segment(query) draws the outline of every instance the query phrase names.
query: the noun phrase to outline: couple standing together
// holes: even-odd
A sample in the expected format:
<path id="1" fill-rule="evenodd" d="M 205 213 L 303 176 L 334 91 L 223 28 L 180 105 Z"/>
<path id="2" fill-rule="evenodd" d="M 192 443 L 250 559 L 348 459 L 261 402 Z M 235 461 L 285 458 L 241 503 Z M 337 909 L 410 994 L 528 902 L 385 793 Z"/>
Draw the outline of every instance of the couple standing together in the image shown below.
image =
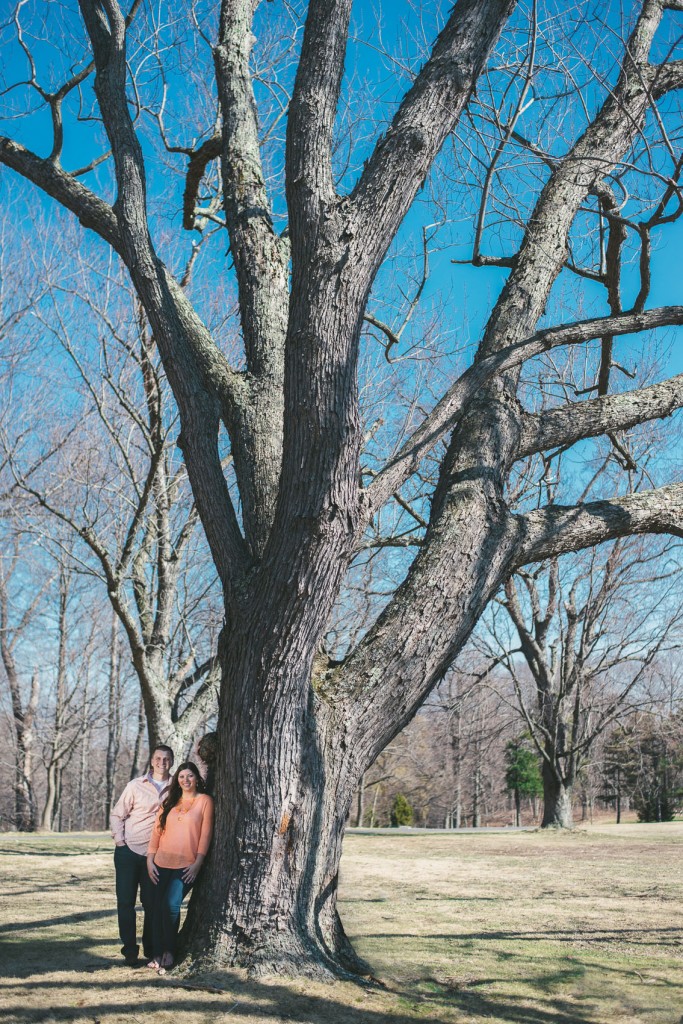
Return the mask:
<path id="1" fill-rule="evenodd" d="M 116 845 L 114 856 L 118 921 L 123 955 L 128 966 L 138 966 L 139 950 L 136 934 L 136 907 L 138 887 L 144 912 L 142 941 L 143 955 L 149 966 L 163 974 L 174 962 L 182 900 L 193 885 L 208 851 L 213 829 L 213 800 L 205 791 L 204 781 L 196 765 L 190 761 L 182 762 L 175 775 L 171 776 L 174 754 L 170 747 L 162 744 L 153 749 L 148 774 L 129 782 L 111 813 L 111 830 Z"/>

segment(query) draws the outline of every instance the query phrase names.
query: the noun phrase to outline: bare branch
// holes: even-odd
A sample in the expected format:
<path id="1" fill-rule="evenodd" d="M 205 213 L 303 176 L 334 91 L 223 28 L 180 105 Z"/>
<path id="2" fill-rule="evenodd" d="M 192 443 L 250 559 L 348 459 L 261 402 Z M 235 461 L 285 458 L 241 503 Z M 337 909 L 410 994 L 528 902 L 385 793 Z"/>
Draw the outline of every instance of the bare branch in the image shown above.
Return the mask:
<path id="1" fill-rule="evenodd" d="M 581 439 L 619 430 L 628 429 L 640 423 L 669 416 L 677 409 L 683 407 L 683 373 L 658 384 L 622 394 L 602 397 L 550 410 L 539 415 L 527 414 L 522 421 L 522 434 L 518 455 L 520 459 L 537 452 L 561 446 L 566 447 Z"/>
<path id="2" fill-rule="evenodd" d="M 398 452 L 377 475 L 366 490 L 366 524 L 387 500 L 416 470 L 421 460 L 442 437 L 453 428 L 480 387 L 494 376 L 543 352 L 562 345 L 580 344 L 609 332 L 614 335 L 638 332 L 657 327 L 683 323 L 683 306 L 670 306 L 639 313 L 623 314 L 617 317 L 604 317 L 546 329 L 526 339 L 475 362 L 453 385 Z"/>
<path id="3" fill-rule="evenodd" d="M 537 9 L 535 0 L 532 5 L 532 15 L 531 38 L 523 83 L 513 114 L 498 144 L 488 165 L 482 189 L 479 211 L 473 244 L 473 252 L 472 263 L 476 266 L 487 266 L 488 258 L 481 255 L 481 244 L 485 223 L 488 200 L 497 165 L 514 132 L 517 123 L 521 114 L 525 108 L 525 104 L 533 79 L 537 40 Z"/>
<path id="4" fill-rule="evenodd" d="M 122 242 L 115 212 L 112 207 L 74 179 L 74 177 L 49 160 L 41 158 L 20 144 L 6 137 L 0 137 L 0 163 L 12 169 L 36 185 L 75 215 L 83 226 L 96 232 L 120 254 L 122 253 Z"/>
<path id="5" fill-rule="evenodd" d="M 654 67 L 650 67 L 651 77 L 651 92 L 654 99 L 660 99 L 669 92 L 683 88 L 683 61 L 679 60 L 670 62 Z"/>
<path id="6" fill-rule="evenodd" d="M 209 163 L 221 155 L 222 147 L 222 137 L 220 133 L 215 133 L 198 148 L 189 154 L 189 161 L 186 173 L 185 187 L 183 197 L 183 227 L 187 230 L 193 230 L 195 226 L 197 198 L 200 184 Z"/>
<path id="7" fill-rule="evenodd" d="M 379 140 L 352 195 L 356 213 L 356 232 L 366 247 L 370 244 L 380 260 L 422 183 L 443 143 L 458 121 L 479 75 L 505 22 L 515 6 L 515 0 L 459 0 L 434 46 L 431 55 L 403 100 L 386 134 Z"/>
<path id="8" fill-rule="evenodd" d="M 239 375 L 232 372 L 179 286 L 155 253 L 148 230 L 144 158 L 128 107 L 126 92 L 127 75 L 125 25 L 117 0 L 80 0 L 81 9 L 92 44 L 96 65 L 95 90 L 114 157 L 118 190 L 116 212 L 121 234 L 121 253 L 146 311 L 180 409 L 182 425 L 181 444 L 197 502 L 221 579 L 226 586 L 235 572 L 243 572 L 249 559 L 218 456 L 219 401 L 230 415 L 241 388 Z M 198 401 L 198 394 L 207 389 L 211 392 Z"/>
<path id="9" fill-rule="evenodd" d="M 533 512 L 515 517 L 520 533 L 520 545 L 515 557 L 515 565 L 519 566 L 605 542 L 620 537 L 646 533 L 669 533 L 683 538 L 683 484 L 679 483 L 653 490 L 574 506 L 551 505 Z"/>

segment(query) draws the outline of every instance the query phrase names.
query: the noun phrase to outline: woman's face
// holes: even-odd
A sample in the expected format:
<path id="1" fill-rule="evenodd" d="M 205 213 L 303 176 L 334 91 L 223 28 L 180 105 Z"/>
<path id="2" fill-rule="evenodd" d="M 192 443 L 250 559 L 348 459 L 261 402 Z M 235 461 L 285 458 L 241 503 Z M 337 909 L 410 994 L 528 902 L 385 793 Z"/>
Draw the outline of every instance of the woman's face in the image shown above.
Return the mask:
<path id="1" fill-rule="evenodd" d="M 194 772 L 190 768 L 179 771 L 178 782 L 182 791 L 185 793 L 191 793 L 196 792 L 197 786 L 197 778 Z"/>

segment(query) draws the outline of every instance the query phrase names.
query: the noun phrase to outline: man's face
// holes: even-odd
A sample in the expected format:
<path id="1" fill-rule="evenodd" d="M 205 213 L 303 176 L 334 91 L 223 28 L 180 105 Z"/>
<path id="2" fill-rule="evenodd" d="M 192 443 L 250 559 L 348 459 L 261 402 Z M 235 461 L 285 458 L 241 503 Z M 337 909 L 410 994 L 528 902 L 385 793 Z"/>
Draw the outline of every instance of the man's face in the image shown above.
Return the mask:
<path id="1" fill-rule="evenodd" d="M 172 764 L 172 760 L 171 755 L 164 751 L 158 750 L 153 753 L 151 760 L 152 771 L 155 776 L 164 778 L 168 778 Z"/>

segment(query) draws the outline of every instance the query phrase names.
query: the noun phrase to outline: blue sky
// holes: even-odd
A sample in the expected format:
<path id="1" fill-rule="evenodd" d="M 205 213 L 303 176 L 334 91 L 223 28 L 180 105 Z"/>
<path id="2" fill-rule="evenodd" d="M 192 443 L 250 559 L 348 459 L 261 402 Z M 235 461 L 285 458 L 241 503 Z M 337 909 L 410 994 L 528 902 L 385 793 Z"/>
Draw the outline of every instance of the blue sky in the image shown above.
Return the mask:
<path id="1" fill-rule="evenodd" d="M 477 200 L 470 185 L 468 197 L 461 187 L 444 212 L 425 200 L 438 192 L 453 167 L 446 152 L 437 164 L 427 189 L 411 211 L 393 249 L 394 259 L 380 274 L 369 306 L 383 318 L 399 322 L 419 271 L 422 226 L 442 218 L 447 222 L 433 235 L 430 278 L 423 292 L 422 317 L 416 317 L 414 337 L 446 295 L 442 328 L 445 342 L 453 351 L 475 344 L 506 271 L 453 265 L 452 260 L 469 257 Z M 403 0 L 389 4 L 364 1 L 355 3 L 346 72 L 351 115 L 357 125 L 348 168 L 341 184 L 349 186 L 395 104 L 422 61 L 426 47 L 447 14 L 448 4 L 427 4 L 417 8 Z M 186 44 L 187 25 L 182 22 L 182 4 L 148 11 L 148 27 L 165 12 L 169 94 L 165 113 L 172 141 L 190 144 L 210 131 L 215 113 L 210 91 L 203 96 L 192 73 L 201 68 L 210 76 L 210 50 L 200 46 L 190 61 Z M 147 156 L 153 232 L 165 258 L 173 263 L 188 252 L 193 237 L 180 229 L 182 175 L 169 175 L 169 165 L 181 172 L 186 162 L 183 156 L 165 157 L 153 140 L 151 117 L 143 113 L 139 122 Z M 68 66 L 82 67 L 85 48 L 75 3 L 50 11 L 34 45 L 41 81 L 49 88 L 62 80 Z M 680 259 L 683 229 L 678 223 L 655 234 L 650 306 L 681 302 Z M 63 161 L 68 169 L 83 165 L 106 148 L 101 127 L 95 120 L 72 121 L 67 130 Z M 606 310 L 602 289 L 564 274 L 555 291 L 564 304 L 559 320 Z M 51 143 L 48 114 L 33 93 L 34 116 L 4 121 L 2 130 L 44 155 Z M 130 56 L 143 84 L 143 98 L 158 109 L 161 86 L 158 66 L 142 31 L 131 43 Z M 286 48 L 273 25 L 290 26 L 281 4 L 263 4 L 257 18 L 257 62 L 269 48 L 284 53 Z M 625 11 L 632 14 L 635 4 L 607 3 L 582 5 L 603 18 L 606 43 L 601 68 L 607 76 L 614 73 L 616 47 L 613 36 Z M 528 50 L 529 4 L 521 5 L 505 32 L 503 45 L 508 61 L 522 63 Z M 16 44 L 13 25 L 6 25 L 2 35 L 5 84 L 19 81 L 27 76 L 28 60 Z M 520 88 L 508 73 L 491 86 L 491 96 L 500 97 L 504 120 L 513 107 Z M 204 280 L 226 275 L 225 244 L 218 236 L 203 265 Z M 283 213 L 282 199 L 276 191 L 281 178 L 281 143 L 275 140 L 266 151 L 267 167 L 273 170 L 274 206 Z M 514 252 L 515 231 L 485 232 L 485 247 L 491 252 Z M 539 20 L 554 44 L 560 37 L 551 18 L 563 10 L 556 0 L 539 5 Z M 81 180 L 111 199 L 114 195 L 107 163 Z M 522 206 L 532 203 L 535 187 L 527 172 L 516 169 L 517 198 Z M 669 372 L 683 371 L 683 332 L 669 332 L 676 340 L 669 364 Z M 625 339 L 618 342 L 620 352 L 635 362 L 641 342 Z M 633 264 L 624 271 L 625 305 L 637 282 Z M 521 129 L 535 131 L 539 101 L 520 120 Z M 31 201 L 55 217 L 54 203 L 33 191 Z M 553 73 L 546 54 L 544 67 L 536 88 L 540 95 Z M 597 100 L 599 89 L 587 76 L 583 89 L 589 105 Z M 204 3 L 206 31 L 214 30 L 216 4 Z M 463 123 L 455 145 L 479 145 Z M 5 109 L 29 95 L 21 88 L 5 97 Z M 82 116 L 94 109 L 89 84 L 84 90 Z M 10 172 L 3 172 L 4 187 L 15 193 L 20 186 Z M 290 86 L 294 63 L 278 77 L 281 87 Z M 75 93 L 65 106 L 65 114 L 76 113 Z M 258 84 L 258 96 L 267 101 L 269 86 Z M 567 43 L 566 60 L 581 66 Z M 510 166 L 520 152 L 509 147 Z M 567 120 L 553 145 L 560 147 Z M 81 39 L 68 44 L 68 59 L 64 58 L 65 39 Z M 577 38 L 593 27 L 577 26 Z M 168 226 L 176 237 L 169 247 Z M 491 208 L 488 223 L 496 219 Z"/>
<path id="2" fill-rule="evenodd" d="M 405 348 L 393 354 L 401 358 L 412 345 L 419 354 L 426 333 L 432 339 L 425 358 L 404 359 L 389 370 L 377 341 L 368 338 L 364 352 L 366 380 L 380 379 L 379 397 L 397 390 L 424 390 L 419 408 L 430 407 L 453 376 L 468 364 L 486 318 L 504 280 L 507 271 L 453 264 L 471 255 L 473 225 L 477 210 L 476 182 L 465 180 L 470 166 L 462 156 L 468 145 L 480 157 L 486 148 L 464 121 L 453 146 L 449 142 L 424 191 L 409 214 L 376 285 L 368 308 L 395 326 L 415 289 L 421 265 L 421 233 L 424 225 L 445 221 L 431 241 L 431 275 L 424 290 L 419 311 L 405 336 Z M 448 10 L 448 4 L 426 4 L 420 16 L 406 1 L 375 4 L 356 2 L 346 69 L 349 122 L 355 125 L 354 143 L 346 149 L 350 164 L 341 181 L 348 188 L 422 59 L 422 51 Z M 201 46 L 190 54 L 183 42 L 188 26 L 173 22 L 166 32 L 180 40 L 164 53 L 170 69 L 167 126 L 174 142 L 189 145 L 211 132 L 216 106 L 210 89 L 202 94 L 201 77 L 211 71 L 210 50 Z M 147 157 L 153 235 L 165 259 L 180 266 L 195 237 L 179 227 L 185 157 L 165 155 L 155 141 L 153 118 L 143 113 L 139 122 Z M 49 23 L 35 47 L 42 82 L 50 88 L 60 81 L 69 65 L 81 66 L 84 52 L 72 43 L 66 60 L 63 55 L 65 37 L 83 37 L 74 3 L 47 7 Z M 213 305 L 218 281 L 225 282 L 225 306 L 234 301 L 224 234 L 218 233 L 202 256 L 193 297 L 206 320 L 227 338 L 230 331 Z M 648 306 L 681 302 L 682 225 L 676 224 L 656 234 L 653 258 L 653 283 Z M 548 317 L 564 321 L 606 312 L 604 289 L 564 273 L 549 304 Z M 80 167 L 106 148 L 101 126 L 94 120 L 70 122 L 62 161 L 68 169 Z M 45 156 L 51 146 L 50 123 L 44 107 L 37 106 L 33 117 L 4 120 L 0 129 Z M 511 146 L 501 165 L 503 182 L 514 182 L 515 199 L 522 207 L 530 207 L 543 174 L 513 165 L 519 154 Z M 63 223 L 54 203 L 4 170 L 0 172 L 3 192 L 41 212 L 48 225 Z M 131 48 L 131 60 L 141 76 L 147 101 L 158 108 L 162 80 L 141 34 Z M 506 34 L 500 52 L 506 52 L 514 68 L 523 60 L 528 47 L 528 7 L 521 6 Z M 256 51 L 259 62 L 269 46 L 283 54 L 287 49 L 270 22 L 284 14 L 279 0 L 262 5 Z M 5 84 L 25 79 L 28 66 L 9 25 L 1 33 Z M 612 30 L 618 27 L 622 4 L 585 4 L 605 18 L 605 52 L 599 55 L 606 75 L 614 71 Z M 282 140 L 277 132 L 265 155 L 272 180 L 276 213 L 285 210 L 280 193 Z M 501 100 L 504 120 L 514 106 L 520 87 L 505 73 L 490 85 L 490 95 Z M 516 229 L 504 227 L 485 233 L 486 252 L 514 252 Z M 115 196 L 107 163 L 81 180 L 110 200 Z M 667 331 L 673 346 L 665 367 L 667 375 L 683 371 L 683 330 Z M 630 366 L 640 363 L 643 338 L 617 341 L 618 360 Z M 563 121 L 559 111 L 552 146 L 555 153 L 567 145 L 570 132 L 579 130 L 580 117 Z M 521 119 L 520 128 L 541 133 L 538 98 Z M 634 264 L 624 272 L 625 304 L 637 285 Z M 83 238 L 83 249 L 102 257 L 104 245 L 91 236 Z M 547 57 L 537 88 L 540 95 L 554 72 Z M 587 102 L 594 105 L 601 91 L 588 78 L 584 87 Z M 435 205 L 449 177 L 458 178 L 443 206 Z M 278 80 L 285 89 L 290 85 L 294 64 L 290 61 Z M 378 448 L 383 452 L 392 442 L 390 422 L 384 439 L 378 430 Z M 407 556 L 398 554 L 389 569 L 404 574 Z M 547 18 L 562 7 L 560 0 L 550 0 L 543 9 Z M 84 91 L 84 115 L 91 113 L 93 100 L 89 85 Z M 258 98 L 268 102 L 270 83 L 257 85 Z M 578 466 L 585 460 L 586 450 L 579 446 L 572 457 Z M 566 45 L 567 60 L 582 68 L 568 41 Z M 17 90 L 4 103 L 20 102 L 27 91 Z M 76 112 L 75 95 L 65 107 L 70 116 Z M 376 413 L 369 399 L 366 414 L 370 423 Z M 175 13 L 182 6 L 170 4 L 164 9 Z M 150 18 L 160 9 L 147 7 Z M 275 116 L 275 105 L 263 120 Z M 427 366 L 435 377 L 427 381 Z"/>

